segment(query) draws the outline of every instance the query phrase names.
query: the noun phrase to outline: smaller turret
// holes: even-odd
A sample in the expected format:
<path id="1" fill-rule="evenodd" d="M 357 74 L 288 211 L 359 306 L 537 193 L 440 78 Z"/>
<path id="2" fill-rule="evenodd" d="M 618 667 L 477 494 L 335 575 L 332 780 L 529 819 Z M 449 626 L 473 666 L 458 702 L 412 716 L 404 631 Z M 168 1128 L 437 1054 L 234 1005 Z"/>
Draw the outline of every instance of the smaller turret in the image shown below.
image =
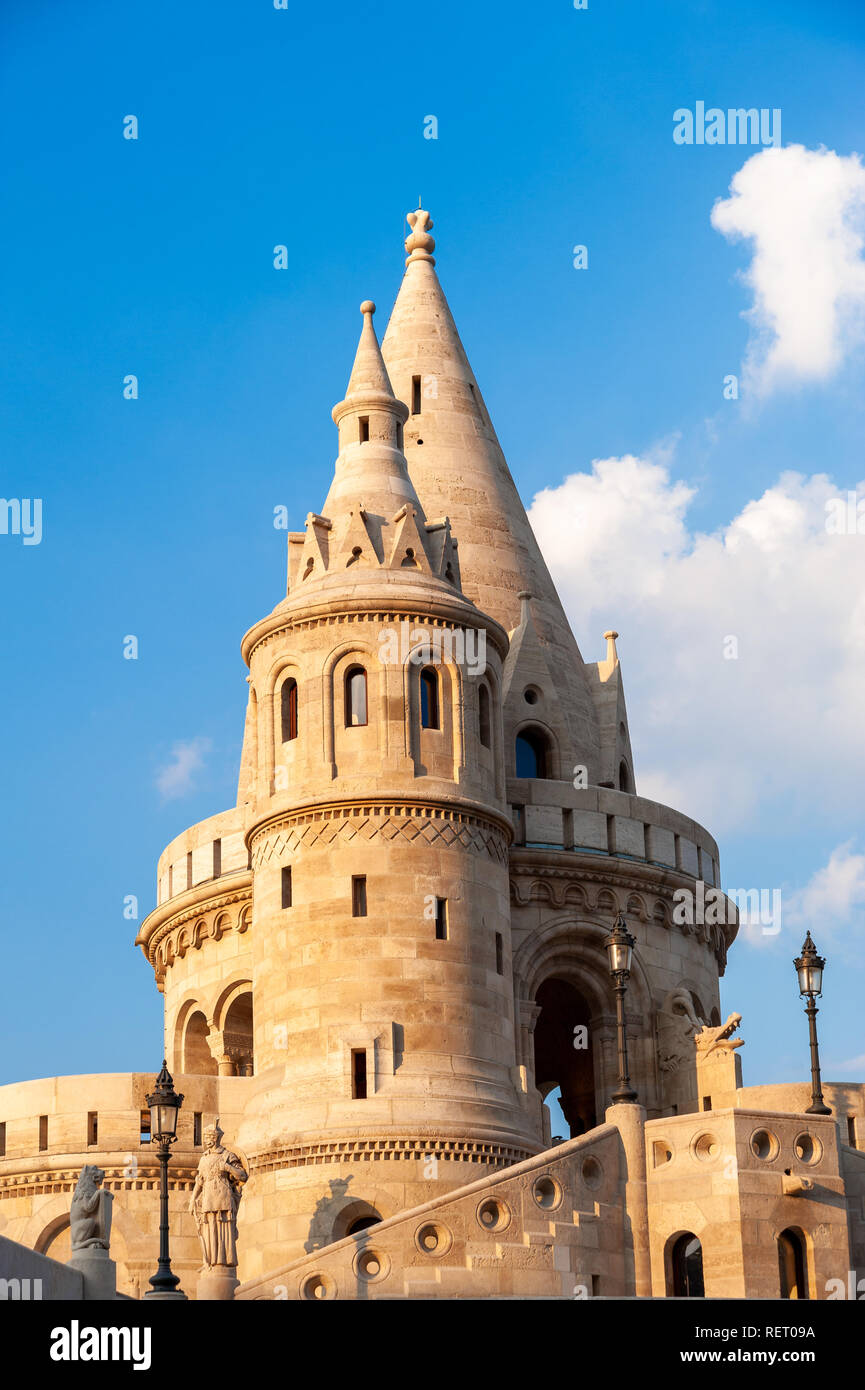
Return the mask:
<path id="1" fill-rule="evenodd" d="M 456 542 L 451 536 L 448 518 L 428 523 L 409 475 L 403 450 L 403 427 L 409 411 L 394 395 L 373 326 L 374 303 L 368 299 L 359 306 L 364 322 L 346 393 L 331 413 L 339 431 L 339 449 L 334 478 L 321 514 L 308 513 L 305 532 L 289 534 L 289 594 L 302 585 L 305 594 L 325 580 L 328 588 L 355 578 L 355 573 L 367 569 L 397 569 L 440 580 L 459 591 L 459 568 Z"/>

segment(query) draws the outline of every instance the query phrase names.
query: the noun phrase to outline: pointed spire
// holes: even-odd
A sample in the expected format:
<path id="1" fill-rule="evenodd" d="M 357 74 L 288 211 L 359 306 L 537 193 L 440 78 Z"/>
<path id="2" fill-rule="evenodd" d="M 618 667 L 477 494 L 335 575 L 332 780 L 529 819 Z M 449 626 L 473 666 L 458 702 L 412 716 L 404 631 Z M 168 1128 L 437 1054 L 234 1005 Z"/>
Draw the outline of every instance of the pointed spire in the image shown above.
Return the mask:
<path id="1" fill-rule="evenodd" d="M 343 404 L 357 398 L 367 401 L 372 397 L 383 397 L 389 403 L 396 403 L 390 380 L 383 360 L 373 324 L 373 316 L 377 308 L 373 301 L 367 299 L 359 306 L 364 321 L 344 401 L 334 408 L 334 418 L 336 422 L 336 413 Z"/>
<path id="2" fill-rule="evenodd" d="M 402 431 L 409 410 L 394 395 L 372 322 L 375 304 L 366 299 L 360 306 L 363 324 L 345 398 L 333 407 L 332 416 L 339 429 L 339 452 L 334 479 L 321 514 L 335 520 L 352 503 L 379 517 L 389 517 L 407 501 L 422 511 L 413 486 L 409 479 L 403 451 Z"/>
<path id="3" fill-rule="evenodd" d="M 567 733 L 563 738 L 563 755 L 588 765 L 592 781 L 598 779 L 600 746 L 596 711 L 584 664 L 500 446 L 434 267 L 431 216 L 422 208 L 408 215 L 411 233 L 405 241 L 407 259 L 402 283 L 382 345 L 382 354 L 395 391 L 413 409 L 405 428 L 405 453 L 411 478 L 428 516 L 449 515 L 460 544 L 461 579 L 464 593 L 511 632 L 520 624 L 520 593 L 531 592 L 539 639 L 549 647 L 561 707 L 566 711 Z"/>

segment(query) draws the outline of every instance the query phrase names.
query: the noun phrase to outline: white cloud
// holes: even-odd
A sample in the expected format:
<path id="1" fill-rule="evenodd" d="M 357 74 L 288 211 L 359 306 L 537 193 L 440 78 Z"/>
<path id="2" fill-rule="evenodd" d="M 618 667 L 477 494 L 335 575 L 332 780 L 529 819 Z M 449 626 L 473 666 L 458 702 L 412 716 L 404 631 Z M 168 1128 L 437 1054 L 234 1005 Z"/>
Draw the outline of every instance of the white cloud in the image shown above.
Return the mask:
<path id="1" fill-rule="evenodd" d="M 205 754 L 211 750 L 211 740 L 200 736 L 191 740 L 176 742 L 171 751 L 171 761 L 159 770 L 156 777 L 156 785 L 164 800 L 180 798 L 193 790 L 194 774 L 203 767 Z"/>
<path id="2" fill-rule="evenodd" d="M 587 659 L 603 655 L 603 629 L 615 626 L 630 708 L 638 791 L 692 815 L 716 833 L 771 821 L 774 831 L 793 824 L 847 827 L 860 808 L 865 759 L 861 722 L 865 699 L 865 536 L 829 534 L 826 529 L 826 500 L 846 493 L 825 476 L 787 473 L 712 535 L 692 530 L 687 515 L 696 489 L 672 478 L 664 460 L 630 456 L 595 461 L 590 474 L 578 473 L 536 496 L 529 515 Z"/>
<path id="3" fill-rule="evenodd" d="M 745 381 L 758 396 L 801 379 L 825 379 L 838 367 L 847 353 L 862 339 L 865 322 L 865 168 L 859 155 L 842 156 L 824 148 L 814 151 L 797 145 L 765 149 L 751 157 L 732 179 L 729 198 L 717 201 L 711 213 L 711 224 L 728 239 L 745 238 L 753 243 L 753 259 L 742 277 L 753 293 L 753 305 L 745 314 L 752 331 L 745 363 Z"/>
<path id="4" fill-rule="evenodd" d="M 853 852 L 853 841 L 848 841 L 834 848 L 826 865 L 817 870 L 803 888 L 792 895 L 786 915 L 790 925 L 812 930 L 821 940 L 843 933 L 848 941 L 852 931 L 861 931 L 865 914 L 865 854 Z"/>

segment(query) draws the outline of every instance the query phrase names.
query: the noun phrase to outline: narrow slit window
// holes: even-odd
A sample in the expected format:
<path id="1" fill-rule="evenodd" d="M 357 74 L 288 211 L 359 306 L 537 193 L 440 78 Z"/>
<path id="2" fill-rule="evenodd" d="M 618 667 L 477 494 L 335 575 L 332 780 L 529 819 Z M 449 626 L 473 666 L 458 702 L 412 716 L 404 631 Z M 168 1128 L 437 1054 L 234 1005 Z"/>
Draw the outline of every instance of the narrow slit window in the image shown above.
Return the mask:
<path id="1" fill-rule="evenodd" d="M 419 415 L 421 412 L 421 376 L 412 376 L 412 415 Z"/>
<path id="2" fill-rule="evenodd" d="M 292 870 L 290 866 L 284 866 L 281 871 L 281 904 L 283 909 L 292 907 Z"/>
<path id="3" fill-rule="evenodd" d="M 39 1151 L 45 1151 L 48 1147 L 48 1115 L 43 1115 L 39 1117 Z"/>
<path id="4" fill-rule="evenodd" d="M 213 843 L 213 850 L 212 869 L 214 878 L 221 876 L 222 870 L 222 846 L 221 839 L 216 839 Z"/>
<path id="5" fill-rule="evenodd" d="M 0 1122 L 0 1157 L 5 1157 L 6 1153 L 6 1122 Z"/>
<path id="6" fill-rule="evenodd" d="M 849 1146 L 855 1148 L 856 1144 L 855 1117 L 853 1114 L 847 1114 L 847 1124 L 848 1140 Z"/>
<path id="7" fill-rule="evenodd" d="M 345 727 L 365 726 L 367 722 L 367 679 L 365 670 L 361 667 L 356 666 L 350 668 L 346 675 L 345 682 Z"/>
<path id="8" fill-rule="evenodd" d="M 88 1146 L 95 1146 L 98 1142 L 98 1112 L 88 1112 L 87 1119 L 87 1142 Z"/>
<path id="9" fill-rule="evenodd" d="M 298 733 L 298 692 L 297 683 L 293 678 L 289 678 L 282 684 L 281 706 L 282 742 L 296 740 Z"/>
<path id="10" fill-rule="evenodd" d="M 448 920 L 447 899 L 436 897 L 435 920 L 435 936 L 437 940 L 448 940 Z"/>
<path id="11" fill-rule="evenodd" d="M 398 450 L 402 451 L 404 447 L 404 428 L 402 422 L 397 422 L 396 435 L 396 446 Z"/>
<path id="12" fill-rule="evenodd" d="M 357 917 L 367 917 L 367 883 L 366 876 L 352 876 L 352 916 Z"/>
<path id="13" fill-rule="evenodd" d="M 149 1108 L 140 1111 L 140 1143 L 151 1143 L 151 1116 Z"/>
<path id="14" fill-rule="evenodd" d="M 366 1099 L 368 1094 L 367 1087 L 367 1054 L 365 1049 L 353 1049 L 351 1054 L 352 1074 L 352 1099 Z"/>
<path id="15" fill-rule="evenodd" d="M 370 433 L 369 430 L 369 417 L 361 416 L 359 419 L 359 441 L 362 443 L 369 442 Z"/>
<path id="16" fill-rule="evenodd" d="M 421 672 L 420 683 L 421 707 L 421 727 L 428 729 L 438 729 L 440 725 L 439 704 L 439 685 L 437 672 L 432 667 L 427 667 Z"/>
<path id="17" fill-rule="evenodd" d="M 503 938 L 501 933 L 495 933 L 495 940 L 496 964 L 496 972 L 500 975 L 504 975 L 503 944 Z"/>
<path id="18" fill-rule="evenodd" d="M 193 1112 L 193 1147 L 201 1147 L 202 1143 L 202 1112 Z"/>
<path id="19" fill-rule="evenodd" d="M 489 748 L 491 743 L 490 700 L 489 691 L 486 685 L 481 684 L 479 688 L 479 736 L 482 746 Z"/>
<path id="20" fill-rule="evenodd" d="M 192 853 L 191 851 L 187 853 L 186 862 L 186 886 L 187 890 L 192 888 L 193 884 L 193 866 Z"/>

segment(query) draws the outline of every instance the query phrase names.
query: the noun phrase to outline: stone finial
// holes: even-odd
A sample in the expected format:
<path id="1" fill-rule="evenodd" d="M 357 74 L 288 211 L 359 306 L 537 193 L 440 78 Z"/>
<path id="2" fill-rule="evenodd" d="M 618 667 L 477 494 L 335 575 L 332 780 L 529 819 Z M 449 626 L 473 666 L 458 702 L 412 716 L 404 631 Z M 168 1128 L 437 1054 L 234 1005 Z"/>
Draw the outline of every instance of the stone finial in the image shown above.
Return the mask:
<path id="1" fill-rule="evenodd" d="M 610 629 L 603 634 L 607 643 L 606 660 L 607 664 L 615 664 L 618 660 L 618 656 L 616 646 L 616 640 L 619 635 L 617 631 Z"/>
<path id="2" fill-rule="evenodd" d="M 405 239 L 405 248 L 408 254 L 406 265 L 413 261 L 425 260 L 435 264 L 434 258 L 431 253 L 435 250 L 435 240 L 428 232 L 434 226 L 430 213 L 421 208 L 407 214 L 407 220 L 412 230 L 411 234 Z"/>
<path id="3" fill-rule="evenodd" d="M 362 315 L 374 315 L 376 311 L 376 306 L 374 302 L 370 300 L 364 300 L 360 306 L 360 311 Z"/>

